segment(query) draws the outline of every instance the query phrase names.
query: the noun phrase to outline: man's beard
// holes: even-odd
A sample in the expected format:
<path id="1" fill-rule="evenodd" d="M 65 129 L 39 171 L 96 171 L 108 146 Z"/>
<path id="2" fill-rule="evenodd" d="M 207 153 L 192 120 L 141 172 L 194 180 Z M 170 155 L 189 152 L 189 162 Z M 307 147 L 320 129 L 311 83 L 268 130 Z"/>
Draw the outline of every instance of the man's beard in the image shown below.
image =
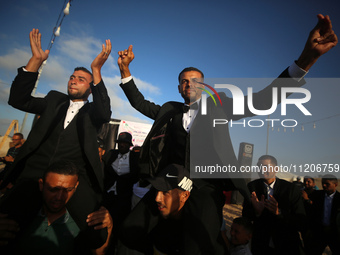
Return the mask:
<path id="1" fill-rule="evenodd" d="M 83 100 L 87 100 L 87 99 L 90 94 L 90 90 L 91 92 L 90 88 L 83 93 L 79 92 L 79 91 L 75 93 L 71 94 L 70 94 L 69 90 L 68 93 L 70 100 L 80 99 Z"/>

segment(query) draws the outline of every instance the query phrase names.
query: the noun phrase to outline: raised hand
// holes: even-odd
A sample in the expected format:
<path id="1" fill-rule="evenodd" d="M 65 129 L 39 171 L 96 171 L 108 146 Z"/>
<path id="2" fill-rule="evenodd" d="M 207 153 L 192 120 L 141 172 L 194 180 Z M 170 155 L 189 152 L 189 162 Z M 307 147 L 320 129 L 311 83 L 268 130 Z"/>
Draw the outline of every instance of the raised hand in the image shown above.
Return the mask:
<path id="1" fill-rule="evenodd" d="M 91 67 L 93 75 L 93 82 L 94 84 L 98 84 L 101 80 L 101 69 L 104 64 L 108 58 L 111 52 L 112 46 L 111 47 L 111 42 L 110 40 L 106 40 L 106 44 L 104 45 L 103 43 L 102 48 L 102 50 L 98 55 L 93 61 L 91 65 Z"/>
<path id="2" fill-rule="evenodd" d="M 129 69 L 129 65 L 132 61 L 134 59 L 134 55 L 133 50 L 132 52 L 133 47 L 131 44 L 127 49 L 118 52 L 119 57 L 118 60 L 118 65 L 120 69 L 122 79 L 123 78 L 125 78 L 131 76 Z"/>
<path id="3" fill-rule="evenodd" d="M 332 28 L 332 24 L 330 19 L 328 15 L 324 16 L 322 14 L 318 14 L 318 23 L 310 33 L 302 53 L 297 61 L 297 65 L 304 70 L 308 71 L 312 65 L 316 62 L 319 57 L 327 52 L 332 48 L 337 45 L 338 41 L 337 35 L 335 33 Z"/>
<path id="4" fill-rule="evenodd" d="M 260 216 L 262 213 L 265 207 L 264 204 L 264 195 L 261 196 L 261 200 L 259 200 L 254 190 L 251 195 L 251 202 L 255 211 L 256 216 Z"/>
<path id="5" fill-rule="evenodd" d="M 38 29 L 32 29 L 32 30 L 29 35 L 32 54 L 32 56 L 25 68 L 28 71 L 33 72 L 37 72 L 39 69 L 42 63 L 48 58 L 49 54 L 49 50 L 47 50 L 43 51 L 41 45 L 41 34 Z"/>
<path id="6" fill-rule="evenodd" d="M 264 202 L 264 204 L 265 208 L 266 208 L 272 213 L 276 215 L 279 215 L 280 213 L 279 206 L 278 208 L 278 203 L 275 198 L 271 195 L 269 195 L 269 199 L 266 199 Z"/>

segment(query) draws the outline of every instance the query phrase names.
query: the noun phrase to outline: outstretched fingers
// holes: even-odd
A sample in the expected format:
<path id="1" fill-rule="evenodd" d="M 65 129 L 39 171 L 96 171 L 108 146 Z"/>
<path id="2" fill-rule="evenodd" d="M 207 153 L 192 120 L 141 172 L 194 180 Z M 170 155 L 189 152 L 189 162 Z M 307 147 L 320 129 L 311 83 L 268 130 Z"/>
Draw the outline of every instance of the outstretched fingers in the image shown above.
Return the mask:
<path id="1" fill-rule="evenodd" d="M 111 42 L 109 39 L 104 42 L 106 43 L 102 45 L 102 51 L 103 57 L 107 59 L 108 58 L 110 54 L 112 49 Z"/>

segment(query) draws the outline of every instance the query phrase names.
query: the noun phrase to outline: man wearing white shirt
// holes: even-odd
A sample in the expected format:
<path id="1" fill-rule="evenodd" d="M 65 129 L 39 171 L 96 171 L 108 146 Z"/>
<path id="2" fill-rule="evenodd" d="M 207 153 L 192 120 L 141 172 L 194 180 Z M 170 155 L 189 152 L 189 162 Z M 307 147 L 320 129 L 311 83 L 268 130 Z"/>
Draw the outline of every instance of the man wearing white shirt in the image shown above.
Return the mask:
<path id="1" fill-rule="evenodd" d="M 260 178 L 249 183 L 248 187 L 251 194 L 251 203 L 244 202 L 242 215 L 253 221 L 254 226 L 251 250 L 254 255 L 287 254 L 301 254 L 302 246 L 298 232 L 302 230 L 303 224 L 305 217 L 305 211 L 300 191 L 296 185 L 276 177 L 276 172 L 279 172 L 279 167 L 276 158 L 270 155 L 264 155 L 259 158 L 257 165 L 260 170 Z"/>
<path id="2" fill-rule="evenodd" d="M 120 69 L 122 81 L 121 86 L 132 106 L 146 116 L 155 121 L 142 147 L 140 161 L 142 176 L 155 176 L 161 169 L 170 164 L 179 164 L 188 169 L 192 166 L 208 165 L 233 166 L 238 166 L 238 162 L 233 149 L 227 125 L 211 126 L 214 119 L 238 120 L 242 118 L 254 116 L 247 108 L 244 115 L 233 115 L 233 99 L 228 97 L 223 93 L 218 93 L 224 106 L 216 107 L 211 98 L 207 98 L 207 115 L 200 114 L 200 108 L 197 114 L 187 115 L 184 110 L 186 105 L 191 105 L 196 101 L 200 100 L 203 86 L 204 74 L 198 69 L 193 67 L 185 68 L 179 75 L 178 91 L 184 99 L 184 103 L 170 101 L 162 105 L 157 105 L 145 99 L 134 83 L 130 71 L 129 66 L 134 58 L 131 44 L 128 49 L 119 52 L 118 64 Z M 185 236 L 185 254 L 224 254 L 225 250 L 220 232 L 220 227 L 222 223 L 222 209 L 224 202 L 222 191 L 237 189 L 242 193 L 246 200 L 251 199 L 243 179 L 230 179 L 227 173 L 225 179 L 194 179 L 194 187 L 188 207 L 198 219 L 202 221 L 201 231 L 196 231 L 194 224 L 186 222 L 188 228 L 194 230 L 189 234 Z M 305 47 L 298 60 L 282 73 L 278 78 L 293 78 L 291 79 L 277 79 L 264 89 L 252 97 L 255 109 L 267 109 L 271 108 L 272 88 L 299 87 L 304 84 L 303 77 L 319 57 L 337 44 L 337 38 L 333 30 L 328 16 L 318 15 L 319 22 L 310 34 Z M 137 210 L 144 203 L 140 203 L 131 215 L 135 212 L 143 213 L 148 217 L 144 209 Z M 207 236 L 204 246 L 199 241 L 203 233 Z M 147 195 L 141 200 L 147 203 L 154 198 Z M 136 229 L 147 229 L 148 226 L 137 223 Z M 126 234 L 126 239 L 130 239 L 131 243 L 141 241 L 137 239 L 133 239 Z M 193 158 L 190 152 L 190 148 L 196 152 Z M 209 149 L 209 157 L 206 156 Z"/>
<path id="3" fill-rule="evenodd" d="M 1 211 L 13 216 L 23 226 L 35 214 L 34 210 L 40 206 L 38 200 L 36 205 L 32 201 L 35 196 L 31 194 L 38 190 L 38 179 L 42 177 L 43 171 L 50 165 L 59 160 L 71 161 L 77 165 L 80 169 L 79 179 L 80 183 L 77 194 L 71 199 L 67 206 L 69 211 L 81 230 L 87 231 L 86 217 L 90 213 L 98 209 L 102 198 L 103 178 L 96 140 L 98 131 L 102 124 L 108 122 L 111 116 L 110 103 L 106 88 L 101 78 L 101 68 L 108 58 L 111 51 L 111 41 L 107 40 L 100 53 L 91 64 L 92 73 L 83 67 L 76 67 L 69 79 L 67 86 L 68 95 L 57 91 L 51 91 L 44 97 L 32 97 L 31 93 L 37 80 L 39 68 L 49 55 L 49 50 L 43 51 L 41 47 L 41 35 L 38 29 L 33 29 L 30 33 L 30 41 L 32 56 L 25 67 L 20 68 L 11 88 L 9 100 L 9 104 L 20 110 L 39 115 L 40 117 L 33 127 L 26 141 L 16 159 L 11 170 L 6 176 L 1 186 L 13 183 L 15 188 L 1 199 Z M 88 97 L 92 93 L 94 102 L 88 102 Z M 13 209 L 17 204 L 22 204 L 22 208 Z M 93 241 L 97 238 L 90 238 L 89 243 Z M 100 242 L 94 246 L 101 246 Z M 105 241 L 106 237 L 101 240 Z M 11 199 L 14 195 L 15 199 Z"/>
<path id="4" fill-rule="evenodd" d="M 115 141 L 118 145 L 118 149 L 110 150 L 103 156 L 104 168 L 104 205 L 109 211 L 113 219 L 114 226 L 110 250 L 117 244 L 117 236 L 120 225 L 125 218 L 131 211 L 131 207 L 133 190 L 133 184 L 137 182 L 139 178 L 139 167 L 138 163 L 139 153 L 129 149 L 133 146 L 132 139 L 132 135 L 127 132 L 123 132 L 118 135 L 118 139 Z"/>

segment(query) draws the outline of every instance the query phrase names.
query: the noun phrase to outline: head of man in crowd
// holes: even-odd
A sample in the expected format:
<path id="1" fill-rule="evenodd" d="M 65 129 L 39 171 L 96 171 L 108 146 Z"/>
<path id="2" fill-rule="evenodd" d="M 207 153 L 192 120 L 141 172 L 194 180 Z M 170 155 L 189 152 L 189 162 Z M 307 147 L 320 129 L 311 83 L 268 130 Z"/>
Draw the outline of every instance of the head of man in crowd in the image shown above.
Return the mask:
<path id="1" fill-rule="evenodd" d="M 68 94 L 71 100 L 75 102 L 76 101 L 87 101 L 88 97 L 91 93 L 90 83 L 93 81 L 93 77 L 91 72 L 87 69 L 83 67 L 76 67 L 73 73 L 70 77 L 68 83 Z"/>
<path id="2" fill-rule="evenodd" d="M 276 176 L 276 172 L 278 171 L 277 161 L 276 158 L 270 155 L 263 155 L 258 159 L 257 166 L 259 167 L 260 171 L 260 178 L 261 178 L 268 184 L 270 184 L 275 181 Z"/>
<path id="3" fill-rule="evenodd" d="M 189 176 L 189 172 L 182 166 L 175 164 L 171 164 L 166 167 L 161 171 L 157 175 L 155 178 L 149 179 L 149 181 L 153 187 L 157 190 L 157 194 L 155 200 L 157 204 L 159 212 L 163 218 L 179 219 L 181 217 L 183 208 L 186 202 L 190 196 L 190 193 L 193 187 L 193 183 Z"/>
<path id="4" fill-rule="evenodd" d="M 334 175 L 328 174 L 324 176 L 323 176 L 322 180 L 322 184 L 323 190 L 327 193 L 325 194 L 329 195 L 333 194 L 336 190 L 338 184 L 338 180 Z"/>
<path id="5" fill-rule="evenodd" d="M 43 178 L 39 179 L 39 187 L 43 197 L 43 208 L 44 214 L 48 217 L 49 221 L 52 221 L 59 218 L 61 216 L 66 212 L 66 205 L 75 192 L 79 183 L 78 179 L 79 171 L 76 165 L 72 163 L 68 162 L 58 162 L 51 165 L 44 173 Z"/>
<path id="6" fill-rule="evenodd" d="M 232 224 L 231 227 L 230 234 L 231 238 L 231 242 L 234 246 L 247 244 L 251 239 L 252 237 L 253 227 L 252 222 L 247 218 L 243 217 L 239 217 L 234 219 Z"/>
<path id="7" fill-rule="evenodd" d="M 305 176 L 304 179 L 304 186 L 306 190 L 313 190 L 315 186 L 315 179 L 309 176 Z"/>
<path id="8" fill-rule="evenodd" d="M 125 153 L 129 152 L 130 148 L 131 147 L 133 146 L 132 139 L 132 135 L 130 133 L 126 132 L 122 132 L 118 135 L 118 139 L 116 141 L 118 144 L 118 149 L 119 153 L 123 154 L 127 154 Z"/>
<path id="9" fill-rule="evenodd" d="M 181 71 L 178 77 L 179 83 L 178 88 L 179 92 L 184 100 L 186 104 L 190 105 L 192 103 L 196 101 L 201 98 L 202 90 L 205 86 L 200 83 L 203 83 L 204 76 L 203 72 L 198 69 L 194 67 L 187 67 Z"/>
<path id="10" fill-rule="evenodd" d="M 20 147 L 22 145 L 24 137 L 22 133 L 14 133 L 12 139 L 12 144 L 13 146 L 11 147 Z"/>

